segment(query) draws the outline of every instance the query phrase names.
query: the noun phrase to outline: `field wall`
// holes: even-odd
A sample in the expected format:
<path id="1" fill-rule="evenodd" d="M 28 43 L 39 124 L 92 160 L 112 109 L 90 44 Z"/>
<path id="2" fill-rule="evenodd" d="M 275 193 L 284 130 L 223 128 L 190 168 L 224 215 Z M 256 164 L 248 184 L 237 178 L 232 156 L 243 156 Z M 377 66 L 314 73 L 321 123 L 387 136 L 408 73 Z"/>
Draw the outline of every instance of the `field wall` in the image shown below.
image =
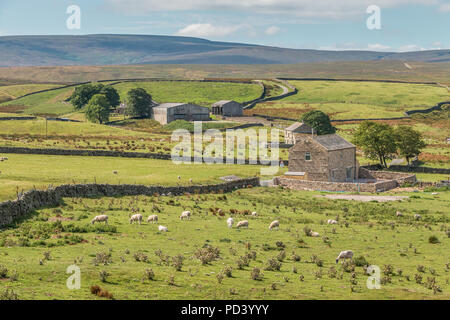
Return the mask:
<path id="1" fill-rule="evenodd" d="M 260 186 L 259 178 L 253 178 L 243 179 L 212 185 L 178 186 L 170 187 L 156 186 L 134 185 L 84 184 L 71 184 L 52 187 L 44 191 L 38 190 L 32 190 L 22 194 L 19 194 L 17 199 L 0 203 L 0 227 L 11 224 L 18 219 L 22 218 L 36 210 L 41 208 L 59 206 L 63 197 L 79 197 L 84 198 L 133 196 L 144 195 L 149 196 L 157 194 L 162 195 L 182 195 L 186 193 L 193 194 L 216 193 L 226 193 L 237 189 Z"/>

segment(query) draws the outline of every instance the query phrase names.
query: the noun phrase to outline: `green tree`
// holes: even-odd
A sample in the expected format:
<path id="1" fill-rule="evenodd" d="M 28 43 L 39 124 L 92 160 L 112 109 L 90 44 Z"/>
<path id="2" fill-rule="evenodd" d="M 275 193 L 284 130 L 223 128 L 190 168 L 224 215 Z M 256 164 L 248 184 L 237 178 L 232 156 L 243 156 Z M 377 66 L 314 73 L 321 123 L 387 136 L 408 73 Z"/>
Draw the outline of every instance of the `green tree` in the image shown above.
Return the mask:
<path id="1" fill-rule="evenodd" d="M 132 89 L 128 91 L 127 96 L 127 114 L 137 117 L 150 117 L 152 109 L 153 104 L 152 103 L 152 99 L 151 95 L 147 93 L 145 89 L 139 88 L 135 88 L 137 89 Z"/>
<path id="2" fill-rule="evenodd" d="M 361 148 L 367 158 L 374 160 L 379 160 L 382 166 L 387 167 L 387 160 L 394 158 L 397 148 L 395 140 L 395 133 L 393 128 L 388 125 L 369 121 L 363 121 L 357 129 L 354 135 L 353 143 Z"/>
<path id="3" fill-rule="evenodd" d="M 307 124 L 311 127 L 315 129 L 315 130 L 318 135 L 331 134 L 335 133 L 336 129 L 331 125 L 331 122 L 329 116 L 323 112 L 319 110 L 314 110 L 306 113 L 302 116 L 301 121 L 302 121 Z"/>
<path id="4" fill-rule="evenodd" d="M 105 95 L 99 94 L 95 94 L 89 101 L 85 109 L 85 114 L 87 119 L 92 122 L 101 124 L 106 122 L 109 120 L 110 110 L 110 105 L 108 100 Z"/>
<path id="5" fill-rule="evenodd" d="M 94 95 L 99 94 L 103 94 L 107 98 L 108 102 L 111 107 L 117 107 L 120 103 L 120 97 L 116 89 L 109 85 L 97 84 L 89 84 L 91 83 L 82 85 L 76 87 L 73 93 L 69 99 L 72 104 L 76 110 L 82 109 L 90 100 Z"/>
<path id="6" fill-rule="evenodd" d="M 410 164 L 410 159 L 414 157 L 419 155 L 421 151 L 427 144 L 423 141 L 421 133 L 408 126 L 400 126 L 395 129 L 395 138 L 398 150 L 398 153 L 402 156 L 406 158 L 408 165 Z"/>

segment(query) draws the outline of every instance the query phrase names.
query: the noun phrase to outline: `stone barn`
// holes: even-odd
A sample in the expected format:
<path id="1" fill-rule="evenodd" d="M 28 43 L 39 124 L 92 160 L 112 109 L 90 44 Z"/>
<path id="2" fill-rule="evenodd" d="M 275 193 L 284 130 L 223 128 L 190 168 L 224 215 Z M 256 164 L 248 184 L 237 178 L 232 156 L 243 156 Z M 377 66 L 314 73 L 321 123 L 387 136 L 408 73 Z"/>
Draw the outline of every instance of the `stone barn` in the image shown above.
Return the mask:
<path id="1" fill-rule="evenodd" d="M 243 115 L 243 105 L 235 101 L 226 100 L 222 100 L 215 103 L 211 105 L 212 113 L 215 115 L 220 115 L 232 117 L 241 116 Z"/>
<path id="2" fill-rule="evenodd" d="M 358 179 L 359 164 L 356 158 L 356 147 L 352 144 L 336 134 L 330 134 L 326 135 L 304 135 L 294 146 L 289 149 L 289 171 L 287 174 L 297 179 L 315 181 L 340 182 L 353 182 Z"/>
<path id="3" fill-rule="evenodd" d="M 308 125 L 302 122 L 296 122 L 284 130 L 285 139 L 285 143 L 287 144 L 291 144 L 295 145 L 299 139 L 300 139 L 306 135 L 311 135 L 316 133 L 316 131 Z"/>
<path id="4" fill-rule="evenodd" d="M 188 103 L 164 103 L 153 107 L 153 113 L 152 118 L 157 121 L 164 125 L 176 120 L 197 121 L 206 121 L 210 120 L 210 112 L 209 108 L 199 106 L 194 104 Z"/>

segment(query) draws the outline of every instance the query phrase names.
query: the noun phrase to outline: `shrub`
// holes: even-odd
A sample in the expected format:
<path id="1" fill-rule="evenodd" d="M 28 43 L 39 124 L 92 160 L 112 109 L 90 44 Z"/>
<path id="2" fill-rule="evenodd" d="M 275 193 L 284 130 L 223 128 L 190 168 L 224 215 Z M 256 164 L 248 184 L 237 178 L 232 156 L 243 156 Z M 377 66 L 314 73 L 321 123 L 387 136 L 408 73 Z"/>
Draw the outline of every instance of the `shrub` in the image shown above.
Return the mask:
<path id="1" fill-rule="evenodd" d="M 226 266 L 223 271 L 223 272 L 227 277 L 231 278 L 232 276 L 232 267 L 230 266 Z"/>
<path id="2" fill-rule="evenodd" d="M 106 282 L 108 277 L 111 275 L 107 272 L 108 271 L 103 270 L 99 272 L 99 277 L 102 282 Z"/>
<path id="3" fill-rule="evenodd" d="M 262 280 L 262 276 L 263 276 L 260 269 L 255 267 L 255 268 L 252 269 L 251 274 L 251 279 L 254 280 Z"/>
<path id="4" fill-rule="evenodd" d="M 184 258 L 184 256 L 182 255 L 178 255 L 172 258 L 172 265 L 175 269 L 177 271 L 181 271 L 182 269 Z"/>
<path id="5" fill-rule="evenodd" d="M 154 280 L 155 275 L 152 269 L 146 269 L 144 272 L 143 280 Z"/>
<path id="6" fill-rule="evenodd" d="M 209 245 L 205 245 L 204 247 L 199 249 L 194 253 L 194 257 L 200 260 L 203 266 L 204 265 L 210 263 L 214 261 L 220 257 L 220 249 Z"/>
<path id="7" fill-rule="evenodd" d="M 6 266 L 2 265 L 0 265 L 0 279 L 2 279 L 7 278 L 8 272 L 8 268 Z"/>
<path id="8" fill-rule="evenodd" d="M 360 267 L 369 265 L 369 264 L 365 258 L 364 256 L 359 256 L 355 258 L 354 257 L 354 262 L 356 266 Z"/>
<path id="9" fill-rule="evenodd" d="M 265 270 L 270 271 L 280 271 L 282 264 L 281 262 L 276 259 L 273 258 L 268 260 L 267 265 L 265 268 Z"/>
<path id="10" fill-rule="evenodd" d="M 434 235 L 433 235 L 429 237 L 428 242 L 431 244 L 435 244 L 440 243 L 439 239 Z"/>
<path id="11" fill-rule="evenodd" d="M 0 293 L 0 300 L 18 300 L 18 296 L 14 291 L 13 289 L 7 288 L 6 289 L 4 292 Z"/>

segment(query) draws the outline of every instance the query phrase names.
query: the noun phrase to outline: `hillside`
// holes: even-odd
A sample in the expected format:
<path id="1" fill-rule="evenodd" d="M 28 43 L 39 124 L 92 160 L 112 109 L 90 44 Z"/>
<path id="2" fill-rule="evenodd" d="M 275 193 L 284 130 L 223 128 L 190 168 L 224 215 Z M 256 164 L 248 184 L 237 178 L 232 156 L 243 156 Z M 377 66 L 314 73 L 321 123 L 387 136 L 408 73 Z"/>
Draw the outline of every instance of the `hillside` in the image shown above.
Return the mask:
<path id="1" fill-rule="evenodd" d="M 53 36 L 8 36 L 0 37 L 0 66 L 6 67 L 15 66 L 56 66 L 79 65 L 112 65 L 135 64 L 289 64 L 319 62 L 396 60 L 430 62 L 450 62 L 450 50 L 439 50 L 401 53 L 361 51 L 329 51 L 302 49 L 289 49 L 248 44 L 217 42 L 203 39 L 187 37 L 144 35 L 94 35 L 72 36 Z"/>

